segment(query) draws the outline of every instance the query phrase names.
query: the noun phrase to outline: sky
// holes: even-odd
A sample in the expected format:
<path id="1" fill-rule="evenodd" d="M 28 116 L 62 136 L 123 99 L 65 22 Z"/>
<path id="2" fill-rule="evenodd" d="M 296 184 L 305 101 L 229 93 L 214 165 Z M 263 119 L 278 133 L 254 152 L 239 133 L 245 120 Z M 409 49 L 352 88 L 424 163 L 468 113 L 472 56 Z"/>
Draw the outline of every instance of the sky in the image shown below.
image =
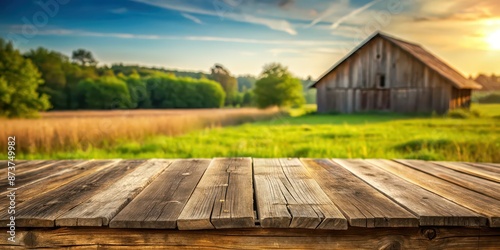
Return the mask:
<path id="1" fill-rule="evenodd" d="M 0 37 L 13 41 L 22 52 L 41 46 L 70 55 L 73 50 L 83 48 L 91 51 L 101 65 L 119 63 L 161 67 L 172 69 L 207 72 L 216 63 L 224 65 L 232 74 L 239 75 L 249 74 L 258 75 L 266 63 L 279 62 L 288 67 L 295 76 L 317 78 L 362 41 L 378 30 L 399 38 L 420 44 L 466 76 L 482 73 L 500 73 L 500 1 L 496 0 L 330 0 L 94 0 L 0 0 Z"/>

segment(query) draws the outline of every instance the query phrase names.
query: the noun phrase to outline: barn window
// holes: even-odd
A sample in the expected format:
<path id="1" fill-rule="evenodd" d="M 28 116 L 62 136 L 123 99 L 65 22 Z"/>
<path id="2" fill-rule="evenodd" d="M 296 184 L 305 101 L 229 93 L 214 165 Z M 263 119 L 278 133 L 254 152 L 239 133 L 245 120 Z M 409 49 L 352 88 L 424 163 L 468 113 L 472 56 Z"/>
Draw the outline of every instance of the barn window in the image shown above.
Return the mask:
<path id="1" fill-rule="evenodd" d="M 379 74 L 378 77 L 378 83 L 377 87 L 380 88 L 384 88 L 388 87 L 386 85 L 386 78 L 385 74 Z"/>

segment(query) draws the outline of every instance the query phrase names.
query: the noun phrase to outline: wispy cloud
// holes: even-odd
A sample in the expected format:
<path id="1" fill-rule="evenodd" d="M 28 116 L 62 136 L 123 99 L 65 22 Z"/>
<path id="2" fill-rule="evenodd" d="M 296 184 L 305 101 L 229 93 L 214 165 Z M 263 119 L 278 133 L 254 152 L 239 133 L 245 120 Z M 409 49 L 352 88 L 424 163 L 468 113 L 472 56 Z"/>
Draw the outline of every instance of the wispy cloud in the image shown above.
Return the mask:
<path id="1" fill-rule="evenodd" d="M 265 18 L 243 13 L 239 13 L 229 10 L 224 12 L 218 11 L 214 6 L 210 5 L 213 8 L 207 8 L 205 9 L 199 6 L 187 3 L 184 1 L 169 1 L 169 2 L 157 0 L 133 0 L 133 1 L 171 10 L 176 10 L 185 13 L 198 14 L 214 16 L 230 19 L 234 21 L 249 23 L 254 24 L 262 25 L 266 26 L 271 29 L 285 32 L 292 35 L 296 35 L 298 33 L 296 31 L 288 21 L 283 19 Z"/>
<path id="2" fill-rule="evenodd" d="M 70 36 L 106 37 L 124 39 L 162 40 L 179 40 L 194 41 L 219 42 L 253 44 L 282 45 L 284 44 L 296 46 L 335 46 L 339 47 L 344 45 L 347 42 L 328 40 L 272 40 L 252 39 L 232 37 L 204 36 L 179 36 L 157 35 L 122 33 L 105 33 L 81 30 L 63 29 L 45 29 L 39 30 L 38 35 Z M 12 25 L 7 29 L 11 32 L 21 34 L 23 25 Z"/>
<path id="3" fill-rule="evenodd" d="M 371 7 L 377 3 L 381 1 L 382 0 L 375 0 L 366 4 L 359 8 L 354 10 L 346 15 L 339 18 L 336 22 L 332 23 L 331 28 L 334 29 L 338 28 L 341 24 L 350 18 L 366 10 Z"/>
<path id="4" fill-rule="evenodd" d="M 262 18 L 244 14 L 244 15 L 229 14 L 228 16 L 235 20 L 240 19 L 239 21 L 242 21 L 255 24 L 259 24 L 264 25 L 274 30 L 283 31 L 287 33 L 292 35 L 296 35 L 297 33 L 296 31 L 287 20 L 279 20 L 266 18 Z"/>
<path id="5" fill-rule="evenodd" d="M 186 18 L 198 24 L 203 24 L 203 22 L 201 20 L 194 16 L 186 13 L 182 13 L 181 15 Z"/>
<path id="6" fill-rule="evenodd" d="M 343 50 L 339 48 L 325 47 L 321 47 L 307 46 L 309 47 L 291 48 L 277 48 L 269 49 L 268 52 L 269 52 L 274 56 L 279 56 L 284 54 L 293 55 L 299 55 L 303 56 L 308 55 L 316 55 L 335 54 L 341 55 L 345 52 Z"/>
<path id="7" fill-rule="evenodd" d="M 330 5 L 326 10 L 321 13 L 307 26 L 308 28 L 313 26 L 334 14 L 336 12 L 347 7 L 349 3 L 349 0 L 342 0 L 339 2 L 337 2 Z"/>
<path id="8" fill-rule="evenodd" d="M 123 14 L 129 11 L 128 10 L 128 9 L 123 7 L 121 8 L 111 9 L 110 12 L 116 14 Z"/>

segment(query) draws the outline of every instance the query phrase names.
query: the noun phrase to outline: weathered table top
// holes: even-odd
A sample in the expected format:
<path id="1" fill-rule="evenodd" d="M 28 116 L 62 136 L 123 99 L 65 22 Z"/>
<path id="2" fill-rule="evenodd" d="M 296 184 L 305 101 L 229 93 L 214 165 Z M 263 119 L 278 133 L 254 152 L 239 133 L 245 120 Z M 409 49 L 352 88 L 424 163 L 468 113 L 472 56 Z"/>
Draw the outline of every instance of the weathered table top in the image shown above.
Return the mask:
<path id="1" fill-rule="evenodd" d="M 402 228 L 434 226 L 500 227 L 500 164 L 449 162 L 429 162 L 414 160 L 363 160 L 282 158 L 282 159 L 217 158 L 213 159 L 197 159 L 105 160 L 19 161 L 15 168 L 16 226 L 21 228 L 42 227 L 84 227 L 125 228 L 174 229 L 184 230 L 264 228 L 289 228 L 343 230 L 353 227 L 398 227 Z M 0 204 L 9 204 L 8 183 L 2 182 Z M 10 221 L 6 209 L 1 209 L 1 223 L 4 227 Z M 3 160 L 0 171 L 2 176 L 7 176 L 7 163 Z"/>

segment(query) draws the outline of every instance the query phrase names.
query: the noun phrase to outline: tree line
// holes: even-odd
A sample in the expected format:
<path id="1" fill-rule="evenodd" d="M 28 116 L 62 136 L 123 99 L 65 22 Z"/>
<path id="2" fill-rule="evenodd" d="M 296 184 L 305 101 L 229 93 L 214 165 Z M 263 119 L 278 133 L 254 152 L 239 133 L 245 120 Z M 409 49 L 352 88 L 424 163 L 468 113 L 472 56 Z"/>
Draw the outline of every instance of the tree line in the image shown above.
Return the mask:
<path id="1" fill-rule="evenodd" d="M 71 58 L 58 52 L 41 47 L 29 51 L 23 54 L 14 48 L 13 44 L 0 38 L 0 116 L 13 117 L 25 117 L 36 116 L 38 111 L 55 110 L 104 109 L 175 108 L 209 108 L 255 106 L 259 107 L 301 105 L 306 101 L 311 102 L 311 92 L 304 91 L 311 80 L 301 80 L 292 76 L 286 67 L 276 63 L 264 66 L 262 74 L 258 77 L 249 75 L 234 77 L 223 65 L 215 64 L 208 74 L 201 72 L 186 72 L 133 65 L 114 64 L 110 66 L 97 66 L 98 62 L 90 51 L 80 49 L 73 51 Z"/>

